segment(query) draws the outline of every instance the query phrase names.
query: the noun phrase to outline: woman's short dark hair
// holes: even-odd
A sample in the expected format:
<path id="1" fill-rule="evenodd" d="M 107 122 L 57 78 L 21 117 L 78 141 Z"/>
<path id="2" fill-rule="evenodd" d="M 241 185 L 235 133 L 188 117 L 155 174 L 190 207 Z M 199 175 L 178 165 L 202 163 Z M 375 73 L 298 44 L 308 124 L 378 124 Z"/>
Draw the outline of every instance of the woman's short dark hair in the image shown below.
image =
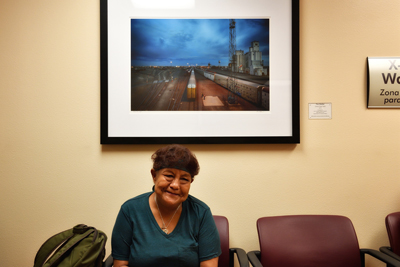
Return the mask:
<path id="1" fill-rule="evenodd" d="M 161 148 L 156 151 L 151 157 L 153 161 L 153 169 L 157 171 L 161 169 L 168 168 L 173 168 L 183 170 L 189 173 L 192 178 L 199 173 L 200 167 L 198 162 L 194 154 L 187 148 L 181 145 L 173 144 L 174 145 L 169 145 Z"/>

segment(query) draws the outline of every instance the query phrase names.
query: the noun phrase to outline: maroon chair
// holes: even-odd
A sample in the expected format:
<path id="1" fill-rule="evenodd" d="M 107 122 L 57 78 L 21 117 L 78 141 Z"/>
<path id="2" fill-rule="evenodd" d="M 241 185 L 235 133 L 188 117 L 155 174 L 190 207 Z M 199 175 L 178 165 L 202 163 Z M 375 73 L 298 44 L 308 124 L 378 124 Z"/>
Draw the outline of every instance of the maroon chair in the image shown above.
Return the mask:
<path id="1" fill-rule="evenodd" d="M 388 264 L 395 266 L 400 266 L 399 262 L 379 251 L 370 249 L 360 249 L 355 231 L 352 222 L 347 217 L 330 215 L 293 215 L 291 216 L 286 216 L 266 217 L 258 219 L 257 224 L 260 248 L 260 251 L 252 251 L 248 253 L 250 263 L 255 267 L 263 266 L 266 267 L 310 267 L 360 267 L 364 266 L 364 255 L 368 254 Z"/>
<path id="2" fill-rule="evenodd" d="M 229 224 L 227 218 L 223 216 L 213 215 L 213 217 L 217 227 L 219 233 L 221 245 L 221 249 L 222 253 L 219 257 L 218 264 L 219 267 L 234 267 L 234 256 L 236 253 L 240 267 L 248 267 L 249 264 L 246 252 L 240 248 L 229 248 Z"/>
<path id="3" fill-rule="evenodd" d="M 380 250 L 381 251 L 386 254 L 391 256 L 396 259 L 400 261 L 400 212 L 396 212 L 394 213 L 388 214 L 385 219 L 385 222 L 388 236 L 390 245 L 390 247 L 386 246 L 381 247 Z"/>

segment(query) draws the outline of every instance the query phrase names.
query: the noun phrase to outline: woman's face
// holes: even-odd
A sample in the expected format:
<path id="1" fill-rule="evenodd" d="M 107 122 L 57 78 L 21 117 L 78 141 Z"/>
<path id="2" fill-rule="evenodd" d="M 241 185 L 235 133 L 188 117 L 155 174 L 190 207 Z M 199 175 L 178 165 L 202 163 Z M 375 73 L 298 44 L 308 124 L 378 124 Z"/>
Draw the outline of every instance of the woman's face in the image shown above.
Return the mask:
<path id="1" fill-rule="evenodd" d="M 172 208 L 176 208 L 180 204 L 186 200 L 188 196 L 191 184 L 193 180 L 191 176 L 188 172 L 182 170 L 171 168 L 164 168 L 156 171 L 152 168 L 151 172 L 155 186 L 154 190 L 157 196 L 157 200 L 161 205 L 168 206 Z"/>

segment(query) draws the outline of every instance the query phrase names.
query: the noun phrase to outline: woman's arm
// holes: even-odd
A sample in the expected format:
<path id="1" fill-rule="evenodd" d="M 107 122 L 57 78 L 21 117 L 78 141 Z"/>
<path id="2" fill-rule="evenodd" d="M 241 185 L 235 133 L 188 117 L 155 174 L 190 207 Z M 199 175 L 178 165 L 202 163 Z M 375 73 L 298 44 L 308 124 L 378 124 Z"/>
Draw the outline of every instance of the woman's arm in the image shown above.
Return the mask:
<path id="1" fill-rule="evenodd" d="M 128 267 L 128 263 L 129 263 L 128 261 L 116 260 L 114 259 L 113 263 L 113 267 Z"/>
<path id="2" fill-rule="evenodd" d="M 209 260 L 203 261 L 200 263 L 200 267 L 218 267 L 218 260 L 219 258 L 217 257 Z"/>

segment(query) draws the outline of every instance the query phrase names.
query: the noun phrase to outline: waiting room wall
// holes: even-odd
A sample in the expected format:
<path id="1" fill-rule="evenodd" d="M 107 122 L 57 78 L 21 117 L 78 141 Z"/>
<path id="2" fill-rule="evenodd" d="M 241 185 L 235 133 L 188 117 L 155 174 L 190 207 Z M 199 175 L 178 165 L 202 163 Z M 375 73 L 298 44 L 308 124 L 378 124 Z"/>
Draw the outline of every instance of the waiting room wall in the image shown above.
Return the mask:
<path id="1" fill-rule="evenodd" d="M 230 220 L 231 247 L 243 247 L 247 251 L 259 249 L 255 224 L 258 217 L 291 214 L 335 214 L 347 216 L 353 221 L 361 247 L 377 248 L 388 243 L 384 222 L 386 214 L 400 210 L 399 190 L 400 186 L 400 109 L 366 109 L 366 57 L 371 56 L 400 56 L 400 0 L 300 0 L 300 37 L 301 143 L 296 145 L 188 145 L 200 160 L 201 170 L 191 189 L 191 194 L 205 201 L 215 214 L 224 215 Z M 100 125 L 100 99 L 99 0 L 1 0 L 0 5 L 0 166 L 1 187 L 0 253 L 3 266 L 30 266 L 41 244 L 51 235 L 80 223 L 90 224 L 106 232 L 110 237 L 116 215 L 121 204 L 131 197 L 150 190 L 152 185 L 150 155 L 160 146 L 152 145 L 127 145 L 101 146 L 99 141 Z M 308 120 L 308 103 L 331 102 L 333 109 L 333 120 Z M 385 266 L 370 259 L 367 266 Z M 110 253 L 110 242 L 106 249 Z"/>

